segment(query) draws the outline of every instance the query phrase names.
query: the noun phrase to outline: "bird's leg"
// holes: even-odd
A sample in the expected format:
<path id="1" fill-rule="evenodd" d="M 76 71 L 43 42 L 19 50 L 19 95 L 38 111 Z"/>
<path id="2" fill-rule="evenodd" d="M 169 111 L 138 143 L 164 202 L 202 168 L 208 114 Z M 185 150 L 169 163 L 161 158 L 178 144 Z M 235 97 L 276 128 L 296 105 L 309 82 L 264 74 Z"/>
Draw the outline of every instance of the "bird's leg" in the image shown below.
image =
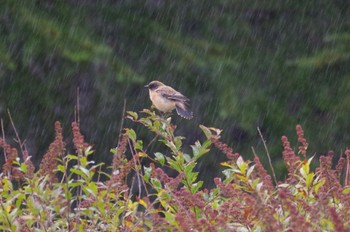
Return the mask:
<path id="1" fill-rule="evenodd" d="M 171 117 L 169 117 L 173 114 L 170 112 L 165 112 L 159 111 L 160 113 L 160 118 L 165 121 L 168 121 L 171 125 Z"/>
<path id="2" fill-rule="evenodd" d="M 163 112 L 164 119 L 167 120 L 167 118 L 171 116 L 172 113 L 170 112 L 165 112 L 164 114 Z"/>

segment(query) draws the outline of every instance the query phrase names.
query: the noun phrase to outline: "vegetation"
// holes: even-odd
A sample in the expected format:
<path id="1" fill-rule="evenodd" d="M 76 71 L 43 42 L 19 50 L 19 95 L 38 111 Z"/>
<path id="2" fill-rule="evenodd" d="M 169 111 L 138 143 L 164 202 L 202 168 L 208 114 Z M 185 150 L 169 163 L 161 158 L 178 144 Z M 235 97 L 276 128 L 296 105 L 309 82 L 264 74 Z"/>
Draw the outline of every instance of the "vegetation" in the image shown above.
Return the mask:
<path id="1" fill-rule="evenodd" d="M 4 122 L 5 132 L 12 130 L 7 115 L 9 110 L 31 154 L 35 167 L 38 167 L 52 136 L 52 131 L 47 129 L 57 120 L 64 122 L 72 121 L 79 91 L 79 99 L 82 130 L 91 143 L 96 144 L 94 161 L 111 163 L 108 148 L 115 146 L 117 138 L 112 136 L 119 131 L 123 105 L 126 98 L 128 110 L 136 111 L 148 107 L 149 103 L 145 102 L 147 91 L 143 91 L 142 86 L 151 80 L 158 79 L 182 91 L 190 98 L 196 118 L 179 129 L 181 134 L 186 134 L 185 145 L 192 144 L 201 132 L 197 129 L 187 130 L 185 128 L 198 128 L 197 124 L 205 124 L 224 129 L 222 136 L 233 149 L 252 158 L 251 145 L 255 147 L 257 152 L 263 152 L 264 148 L 256 131 L 258 126 L 265 136 L 278 176 L 285 176 L 283 161 L 280 156 L 279 135 L 283 133 L 291 137 L 293 125 L 302 124 L 308 132 L 310 141 L 310 151 L 317 153 L 317 157 L 330 149 L 339 148 L 335 155 L 342 153 L 349 142 L 350 136 L 342 129 L 349 127 L 349 54 L 350 9 L 346 0 L 329 1 L 325 0 L 311 1 L 235 0 L 147 1 L 83 1 L 79 0 L 57 1 L 34 0 L 30 1 L 2 0 L 0 10 L 0 117 Z M 218 165 L 210 156 L 200 166 L 209 170 L 211 164 Z M 143 138 L 147 138 L 147 132 L 138 126 L 135 131 Z M 68 130 L 67 124 L 63 123 L 64 129 Z M 7 137 L 16 137 L 13 133 Z"/>
<path id="2" fill-rule="evenodd" d="M 123 128 L 117 148 L 112 149 L 113 161 L 107 174 L 101 170 L 104 163 L 96 163 L 89 159 L 93 151 L 81 133 L 78 122 L 72 122 L 74 153 L 69 152 L 65 143 L 61 123 L 55 122 L 56 136 L 40 163 L 40 168 L 37 172 L 24 145 L 17 149 L 10 146 L 4 139 L 0 139 L 0 145 L 4 150 L 6 161 L 2 168 L 0 187 L 0 230 L 5 231 L 191 231 L 348 231 L 350 227 L 349 223 L 350 201 L 349 175 L 350 151 L 346 150 L 333 169 L 333 151 L 320 158 L 320 164 L 314 172 L 310 167 L 314 157 L 307 156 L 308 143 L 300 125 L 296 126 L 298 142 L 298 154 L 295 153 L 286 136 L 282 136 L 283 151 L 282 156 L 289 174 L 285 180 L 277 182 L 274 176 L 270 176 L 260 161 L 261 157 L 255 154 L 253 160 L 248 160 L 220 141 L 220 129 L 199 126 L 206 137 L 190 146 L 191 152 L 185 152 L 184 137 L 175 135 L 177 126 L 172 123 L 170 118 L 160 117 L 150 110 L 144 110 L 140 113 L 128 112 L 127 119 L 146 128 L 154 138 L 148 143 L 140 139 L 132 128 Z M 213 149 L 218 149 L 226 155 L 226 161 L 221 163 L 223 170 L 223 177 L 214 177 L 215 187 L 209 190 L 201 186 L 209 179 L 202 179 L 196 170 L 200 160 L 206 156 L 213 156 Z M 162 145 L 163 150 L 153 150 L 153 143 Z"/>

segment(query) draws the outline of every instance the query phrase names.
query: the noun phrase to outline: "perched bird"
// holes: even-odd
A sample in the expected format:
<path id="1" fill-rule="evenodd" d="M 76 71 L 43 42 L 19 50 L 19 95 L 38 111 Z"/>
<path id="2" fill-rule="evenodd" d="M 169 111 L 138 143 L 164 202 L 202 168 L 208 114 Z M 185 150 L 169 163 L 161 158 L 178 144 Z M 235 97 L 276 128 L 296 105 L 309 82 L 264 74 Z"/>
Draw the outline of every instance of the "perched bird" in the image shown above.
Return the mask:
<path id="1" fill-rule="evenodd" d="M 189 99 L 171 87 L 164 84 L 159 81 L 152 81 L 146 86 L 149 90 L 149 95 L 152 102 L 155 107 L 160 111 L 166 113 L 176 109 L 177 113 L 182 117 L 190 120 L 193 116 L 193 112 L 189 108 L 188 103 Z"/>

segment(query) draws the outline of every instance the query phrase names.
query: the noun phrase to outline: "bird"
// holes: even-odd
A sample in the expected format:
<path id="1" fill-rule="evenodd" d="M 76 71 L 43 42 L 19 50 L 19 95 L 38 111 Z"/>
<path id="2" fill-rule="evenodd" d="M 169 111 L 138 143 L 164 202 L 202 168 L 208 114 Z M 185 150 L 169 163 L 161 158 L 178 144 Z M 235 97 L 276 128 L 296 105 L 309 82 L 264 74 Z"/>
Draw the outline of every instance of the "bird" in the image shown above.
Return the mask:
<path id="1" fill-rule="evenodd" d="M 171 87 L 166 85 L 159 81 L 155 80 L 144 86 L 149 89 L 149 95 L 150 99 L 155 107 L 160 111 L 164 113 L 170 112 L 176 109 L 177 114 L 186 119 L 190 119 L 193 118 L 193 112 L 190 110 L 188 102 L 190 100 L 182 94 Z"/>

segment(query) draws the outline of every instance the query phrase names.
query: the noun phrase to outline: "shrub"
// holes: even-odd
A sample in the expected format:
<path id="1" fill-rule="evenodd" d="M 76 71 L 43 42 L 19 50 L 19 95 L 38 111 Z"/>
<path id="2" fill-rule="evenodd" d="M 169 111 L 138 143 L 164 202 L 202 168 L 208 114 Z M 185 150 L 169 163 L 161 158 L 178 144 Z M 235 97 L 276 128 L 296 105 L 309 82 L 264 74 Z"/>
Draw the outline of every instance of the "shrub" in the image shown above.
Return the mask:
<path id="1" fill-rule="evenodd" d="M 349 169 L 350 150 L 345 150 L 345 156 L 340 158 L 333 170 L 332 165 L 333 151 L 321 157 L 319 167 L 313 172 L 310 168 L 313 157 L 307 158 L 307 142 L 300 124 L 296 128 L 300 147 L 297 155 L 284 135 L 282 141 L 284 150 L 282 155 L 289 171 L 286 180 L 275 183 L 256 155 L 252 161 L 247 160 L 219 140 L 221 130 L 200 125 L 206 139 L 191 146 L 192 154 L 184 153 L 182 143 L 184 137 L 175 135 L 176 126 L 171 123 L 171 118 L 161 117 L 146 109 L 139 113 L 129 112 L 127 117 L 134 122 L 142 125 L 155 135 L 151 142 L 163 143 L 169 151 L 167 156 L 164 151 L 147 152 L 146 146 L 133 129 L 125 128 L 119 140 L 118 146 L 112 150 L 113 160 L 109 173 L 103 172 L 104 163 L 96 164 L 88 158 L 92 153 L 91 145 L 87 144 L 77 122 L 72 123 L 74 154 L 69 153 L 66 148 L 60 123 L 55 124 L 56 136 L 40 164 L 40 169 L 34 172 L 34 167 L 27 152 L 22 150 L 22 161 L 18 156 L 18 150 L 9 146 L 4 139 L 0 139 L 0 146 L 4 149 L 5 162 L 2 168 L 0 187 L 0 230 L 5 231 L 237 231 L 349 231 L 350 206 Z M 222 163 L 224 178 L 214 178 L 215 187 L 211 189 L 203 189 L 203 180 L 199 180 L 196 168 L 199 159 L 204 155 L 209 155 L 213 146 L 225 153 L 228 161 Z"/>

